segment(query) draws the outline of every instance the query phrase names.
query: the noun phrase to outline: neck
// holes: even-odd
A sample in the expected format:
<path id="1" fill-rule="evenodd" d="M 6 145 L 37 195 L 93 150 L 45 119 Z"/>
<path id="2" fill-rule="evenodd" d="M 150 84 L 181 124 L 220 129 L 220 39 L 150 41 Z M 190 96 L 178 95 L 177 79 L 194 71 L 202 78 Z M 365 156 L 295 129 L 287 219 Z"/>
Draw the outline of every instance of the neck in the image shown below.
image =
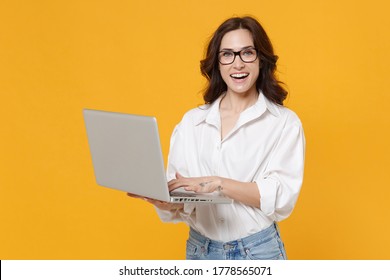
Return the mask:
<path id="1" fill-rule="evenodd" d="M 240 94 L 241 93 L 236 93 L 228 91 L 222 99 L 220 104 L 220 108 L 223 109 L 231 111 L 236 113 L 240 113 L 254 104 L 255 104 L 258 98 L 258 92 L 256 91 L 252 91 Z"/>

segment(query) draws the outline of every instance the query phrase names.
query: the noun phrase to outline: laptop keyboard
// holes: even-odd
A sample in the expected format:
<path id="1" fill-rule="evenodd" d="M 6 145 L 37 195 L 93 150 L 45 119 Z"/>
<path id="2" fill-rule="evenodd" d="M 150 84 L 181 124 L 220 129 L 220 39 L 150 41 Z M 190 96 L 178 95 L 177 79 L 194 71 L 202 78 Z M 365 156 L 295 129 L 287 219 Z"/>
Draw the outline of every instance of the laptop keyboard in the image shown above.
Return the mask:
<path id="1" fill-rule="evenodd" d="M 170 193 L 170 196 L 175 197 L 194 197 L 197 196 L 193 193 L 190 193 L 176 192 L 175 193 L 174 191 Z"/>

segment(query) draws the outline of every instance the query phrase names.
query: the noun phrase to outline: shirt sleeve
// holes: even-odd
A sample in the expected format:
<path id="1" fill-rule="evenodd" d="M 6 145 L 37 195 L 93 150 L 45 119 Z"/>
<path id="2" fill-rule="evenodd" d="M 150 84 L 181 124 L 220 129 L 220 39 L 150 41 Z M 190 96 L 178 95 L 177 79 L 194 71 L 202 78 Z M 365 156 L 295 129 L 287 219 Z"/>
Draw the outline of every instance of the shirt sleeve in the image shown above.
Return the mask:
<path id="1" fill-rule="evenodd" d="M 303 129 L 301 123 L 298 118 L 291 123 L 287 123 L 282 132 L 266 170 L 260 177 L 255 180 L 258 186 L 260 194 L 260 208 L 267 216 L 276 221 L 282 220 L 288 217 L 291 213 L 295 205 L 302 185 L 304 168 L 305 146 L 305 139 Z"/>
<path id="2" fill-rule="evenodd" d="M 189 174 L 185 159 L 185 148 L 184 139 L 181 128 L 182 124 L 178 124 L 175 128 L 172 134 L 170 142 L 170 149 L 168 157 L 166 176 L 168 182 L 176 178 L 176 174 L 177 172 L 184 176 L 189 176 Z M 171 222 L 176 223 L 184 221 L 188 217 L 192 214 L 195 208 L 195 204 L 184 204 L 184 209 L 180 210 L 173 210 L 169 211 L 160 209 L 156 207 L 156 210 L 162 222 Z"/>

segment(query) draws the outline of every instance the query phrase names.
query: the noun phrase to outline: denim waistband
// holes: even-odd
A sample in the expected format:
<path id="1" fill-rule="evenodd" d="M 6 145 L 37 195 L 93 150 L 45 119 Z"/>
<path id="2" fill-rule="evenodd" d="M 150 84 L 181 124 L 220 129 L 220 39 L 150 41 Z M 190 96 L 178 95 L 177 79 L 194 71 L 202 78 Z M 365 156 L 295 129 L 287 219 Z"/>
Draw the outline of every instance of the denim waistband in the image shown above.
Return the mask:
<path id="1" fill-rule="evenodd" d="M 199 242 L 206 245 L 206 247 L 213 247 L 222 249 L 227 250 L 248 245 L 254 242 L 260 242 L 269 238 L 274 234 L 279 235 L 278 225 L 274 223 L 267 228 L 249 236 L 239 239 L 227 242 L 222 242 L 213 240 L 208 238 L 191 228 L 190 229 L 190 238 Z"/>

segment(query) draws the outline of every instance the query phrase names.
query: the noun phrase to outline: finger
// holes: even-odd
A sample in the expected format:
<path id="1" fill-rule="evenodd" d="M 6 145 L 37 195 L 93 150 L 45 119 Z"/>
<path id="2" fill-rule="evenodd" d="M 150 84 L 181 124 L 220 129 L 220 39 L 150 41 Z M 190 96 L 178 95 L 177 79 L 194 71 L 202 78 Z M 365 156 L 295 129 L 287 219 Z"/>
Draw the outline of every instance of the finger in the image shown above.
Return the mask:
<path id="1" fill-rule="evenodd" d="M 190 185 L 188 181 L 187 180 L 183 181 L 185 180 L 177 180 L 173 181 L 173 179 L 169 184 L 168 182 L 168 187 L 170 191 L 171 191 L 175 189 L 183 187 L 188 186 Z"/>
<path id="2" fill-rule="evenodd" d="M 197 186 L 187 186 L 189 187 L 184 187 L 185 190 L 188 191 L 201 192 L 201 187 Z"/>
<path id="3" fill-rule="evenodd" d="M 166 204 L 168 203 L 160 200 L 159 200 L 148 198 L 145 197 L 144 200 L 150 203 L 155 204 Z"/>
<path id="4" fill-rule="evenodd" d="M 183 187 L 183 184 L 177 183 L 173 183 L 175 184 L 168 185 L 169 192 L 170 191 L 172 191 L 181 187 Z"/>
<path id="5" fill-rule="evenodd" d="M 135 194 L 129 193 L 127 193 L 127 196 L 135 198 L 139 198 L 142 199 L 145 197 L 141 196 Z"/>
<path id="6" fill-rule="evenodd" d="M 168 209 L 169 211 L 168 207 L 168 203 L 154 200 L 147 201 L 150 203 L 154 206 L 158 208 L 163 210 L 167 210 Z"/>
<path id="7" fill-rule="evenodd" d="M 177 183 L 177 179 L 174 179 L 168 182 L 168 186 L 175 185 L 173 184 Z"/>
<path id="8" fill-rule="evenodd" d="M 187 180 L 183 179 L 174 179 L 168 182 L 168 186 L 175 185 L 181 185 L 179 186 L 187 185 Z"/>

